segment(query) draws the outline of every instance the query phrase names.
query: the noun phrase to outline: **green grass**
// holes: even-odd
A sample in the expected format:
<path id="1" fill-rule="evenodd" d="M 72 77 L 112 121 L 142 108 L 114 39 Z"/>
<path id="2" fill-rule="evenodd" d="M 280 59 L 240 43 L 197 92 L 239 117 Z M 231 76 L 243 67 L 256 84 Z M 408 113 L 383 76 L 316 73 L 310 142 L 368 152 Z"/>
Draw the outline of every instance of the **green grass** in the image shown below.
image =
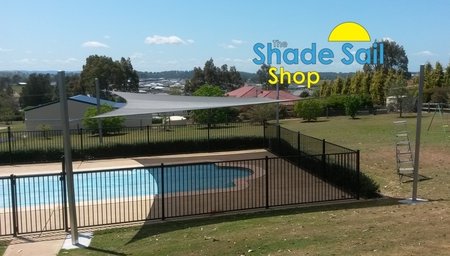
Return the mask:
<path id="1" fill-rule="evenodd" d="M 9 243 L 9 241 L 5 240 L 0 240 L 0 255 L 3 255 Z"/>
<path id="2" fill-rule="evenodd" d="M 431 115 L 425 115 L 423 122 L 423 127 L 420 172 L 431 179 L 419 183 L 419 197 L 430 199 L 431 202 L 411 206 L 399 204 L 396 198 L 357 203 L 347 205 L 306 208 L 183 221 L 169 221 L 158 224 L 108 230 L 96 232 L 90 248 L 67 251 L 61 251 L 59 255 L 264 255 L 448 255 L 450 248 L 448 233 L 450 229 L 450 219 L 448 213 L 450 209 L 450 173 L 447 168 L 450 164 L 450 146 L 436 119 L 430 132 L 425 131 L 431 119 Z M 361 169 L 380 183 L 382 193 L 393 197 L 403 198 L 411 195 L 411 183 L 400 183 L 395 168 L 393 121 L 398 120 L 397 115 L 379 115 L 377 116 L 364 116 L 352 121 L 346 117 L 338 117 L 319 122 L 305 123 L 298 120 L 284 120 L 282 125 L 309 135 L 325 139 L 350 148 L 361 149 Z M 406 118 L 410 133 L 414 133 L 415 118 Z"/>

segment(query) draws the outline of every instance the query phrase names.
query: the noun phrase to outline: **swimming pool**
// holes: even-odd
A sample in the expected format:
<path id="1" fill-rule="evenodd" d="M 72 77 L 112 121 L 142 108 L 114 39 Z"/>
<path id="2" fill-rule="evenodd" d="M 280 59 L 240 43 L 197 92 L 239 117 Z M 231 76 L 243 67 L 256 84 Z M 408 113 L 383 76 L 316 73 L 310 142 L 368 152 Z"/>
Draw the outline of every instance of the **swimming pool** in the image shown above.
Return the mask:
<path id="1" fill-rule="evenodd" d="M 211 163 L 201 164 L 169 166 L 163 168 L 159 167 L 140 168 L 117 170 L 86 172 L 74 172 L 75 200 L 78 202 L 95 201 L 113 199 L 158 195 L 162 193 L 173 193 L 191 191 L 199 191 L 213 189 L 224 189 L 234 187 L 236 179 L 240 179 L 251 176 L 252 172 L 249 168 L 219 166 Z M 62 184 L 60 180 L 60 175 L 17 177 L 16 182 L 17 206 L 55 205 L 62 203 Z M 11 194 L 10 183 L 8 179 L 4 179 L 0 181 L 0 208 L 7 208 L 11 207 Z"/>

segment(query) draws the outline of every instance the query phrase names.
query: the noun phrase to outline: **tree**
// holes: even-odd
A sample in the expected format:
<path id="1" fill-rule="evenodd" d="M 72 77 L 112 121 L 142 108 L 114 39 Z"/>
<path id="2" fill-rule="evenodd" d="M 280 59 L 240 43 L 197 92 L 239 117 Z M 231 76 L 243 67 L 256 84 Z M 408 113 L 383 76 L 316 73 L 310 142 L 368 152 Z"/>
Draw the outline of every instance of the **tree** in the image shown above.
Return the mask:
<path id="1" fill-rule="evenodd" d="M 344 79 L 343 87 L 341 91 L 341 94 L 346 95 L 350 93 L 351 82 L 351 78 L 350 77 L 346 77 L 345 81 Z"/>
<path id="2" fill-rule="evenodd" d="M 444 73 L 442 65 L 441 66 L 440 62 L 436 62 L 435 66 L 431 74 L 432 84 L 432 88 L 437 87 L 442 87 L 444 83 Z"/>
<path id="3" fill-rule="evenodd" d="M 398 72 L 402 72 L 405 77 L 409 77 L 408 66 L 408 58 L 405 51 L 403 47 L 394 41 L 387 40 L 383 40 L 378 44 L 383 44 L 384 52 L 383 57 L 383 64 L 364 64 L 364 70 L 370 70 L 374 71 L 381 70 L 386 74 L 391 69 L 392 69 Z M 372 45 L 371 50 L 371 55 L 374 56 L 374 49 Z"/>
<path id="4" fill-rule="evenodd" d="M 446 87 L 450 87 L 450 63 L 449 63 L 445 70 L 444 79 L 443 86 Z"/>
<path id="5" fill-rule="evenodd" d="M 100 90 L 104 91 L 104 90 L 108 91 L 112 89 L 116 89 L 122 91 L 137 92 L 138 90 L 139 79 L 136 71 L 134 70 L 130 59 L 121 58 L 121 61 L 113 61 L 113 59 L 105 56 L 91 55 L 86 60 L 86 62 L 80 75 L 80 87 L 83 92 L 95 95 L 95 78 L 98 78 L 99 82 Z"/>
<path id="6" fill-rule="evenodd" d="M 83 124 L 86 128 L 91 130 L 95 133 L 98 133 L 98 123 L 100 119 L 102 123 L 102 132 L 105 134 L 109 134 L 113 133 L 118 132 L 123 128 L 123 124 L 125 120 L 123 117 L 111 117 L 99 119 L 93 117 L 97 115 L 109 112 L 115 109 L 111 106 L 106 104 L 100 105 L 100 111 L 97 111 L 97 106 L 89 107 L 84 114 Z"/>
<path id="7" fill-rule="evenodd" d="M 269 70 L 271 67 L 270 65 L 266 65 L 265 63 L 261 65 L 260 69 L 256 72 L 258 79 L 259 83 L 261 84 L 263 88 L 268 89 L 270 86 L 268 82 L 269 78 Z"/>
<path id="8" fill-rule="evenodd" d="M 384 77 L 383 72 L 382 70 L 379 70 L 375 71 L 374 75 L 371 81 L 370 88 L 370 94 L 372 98 L 372 101 L 376 104 L 383 105 L 384 103 L 385 98 L 384 87 Z"/>
<path id="9" fill-rule="evenodd" d="M 344 80 L 340 77 L 338 77 L 338 78 L 334 80 L 332 90 L 332 95 L 340 95 L 344 86 Z"/>
<path id="10" fill-rule="evenodd" d="M 22 107 L 35 106 L 42 104 L 47 103 L 53 100 L 54 93 L 54 89 L 50 83 L 50 75 L 36 74 L 34 73 L 29 76 L 27 83 L 22 90 L 19 101 Z"/>
<path id="11" fill-rule="evenodd" d="M 435 87 L 434 89 L 433 87 L 433 92 L 431 96 L 431 102 L 438 103 L 447 103 L 448 101 L 448 89 L 446 88 L 439 87 Z"/>
<path id="12" fill-rule="evenodd" d="M 219 123 L 224 123 L 233 119 L 232 115 L 232 111 L 228 108 L 215 108 L 217 109 L 197 110 L 192 111 L 192 117 L 195 122 L 202 124 L 211 124 L 215 125 Z M 220 97 L 224 96 L 224 91 L 220 87 L 206 84 L 196 90 L 193 94 L 195 96 Z"/>
<path id="13" fill-rule="evenodd" d="M 194 69 L 192 78 L 186 82 L 185 90 L 187 94 L 191 94 L 205 84 L 213 84 L 219 86 L 222 90 L 227 91 L 233 90 L 237 88 L 243 84 L 241 76 L 234 66 L 231 66 L 229 70 L 227 65 L 224 65 L 220 68 L 216 67 L 212 58 L 210 60 L 206 61 L 203 70 L 199 67 L 195 67 Z"/>
<path id="14" fill-rule="evenodd" d="M 251 122 L 263 124 L 264 121 L 273 120 L 276 118 L 276 113 L 277 107 L 276 109 L 276 104 L 265 104 L 261 105 L 255 105 L 251 107 L 246 111 L 242 114 L 247 118 L 248 118 Z M 282 110 L 281 108 L 280 112 L 284 112 Z"/>
<path id="15" fill-rule="evenodd" d="M 120 62 L 117 63 L 120 67 L 122 75 L 120 81 L 117 81 L 117 83 L 114 89 L 117 89 L 121 91 L 133 92 L 137 92 L 138 91 L 139 83 L 139 77 L 137 73 L 134 69 L 131 62 L 130 58 L 126 59 L 122 57 L 120 61 Z"/>
<path id="16" fill-rule="evenodd" d="M 361 104 L 359 97 L 355 95 L 349 95 L 351 96 L 347 96 L 345 100 L 345 109 L 346 115 L 348 115 L 353 119 L 355 119 L 355 117 L 359 108 L 360 108 Z"/>
<path id="17" fill-rule="evenodd" d="M 323 110 L 323 107 L 320 101 L 316 99 L 312 99 L 308 100 L 305 100 L 299 101 L 295 104 L 294 108 L 294 112 L 296 113 L 298 117 L 300 117 L 309 122 L 310 121 L 316 121 L 318 117 L 322 114 Z"/>
<path id="18" fill-rule="evenodd" d="M 354 76 L 351 77 L 350 85 L 350 89 L 349 90 L 351 94 L 362 94 L 363 89 L 362 88 L 362 82 L 364 75 L 364 73 L 360 71 L 357 71 Z"/>
<path id="19" fill-rule="evenodd" d="M 393 108 L 399 111 L 399 117 L 402 117 L 403 111 L 404 101 L 406 101 L 408 96 L 407 83 L 403 75 L 399 74 L 395 74 L 392 78 L 389 78 L 388 82 L 386 82 L 387 91 L 387 95 L 391 96 L 395 96 L 395 102 Z"/>

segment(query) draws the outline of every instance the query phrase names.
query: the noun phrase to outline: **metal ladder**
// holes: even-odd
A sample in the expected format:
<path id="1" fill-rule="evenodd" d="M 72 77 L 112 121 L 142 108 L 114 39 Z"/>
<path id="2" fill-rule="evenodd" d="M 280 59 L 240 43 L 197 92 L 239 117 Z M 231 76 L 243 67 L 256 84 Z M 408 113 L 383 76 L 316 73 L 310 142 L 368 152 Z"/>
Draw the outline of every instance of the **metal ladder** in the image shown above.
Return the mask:
<path id="1" fill-rule="evenodd" d="M 412 177 L 414 170 L 414 163 L 413 156 L 411 148 L 411 144 L 409 138 L 406 121 L 395 121 L 393 122 L 396 127 L 396 134 L 395 132 L 396 140 L 396 156 L 397 174 L 399 175 L 400 179 L 404 176 Z"/>

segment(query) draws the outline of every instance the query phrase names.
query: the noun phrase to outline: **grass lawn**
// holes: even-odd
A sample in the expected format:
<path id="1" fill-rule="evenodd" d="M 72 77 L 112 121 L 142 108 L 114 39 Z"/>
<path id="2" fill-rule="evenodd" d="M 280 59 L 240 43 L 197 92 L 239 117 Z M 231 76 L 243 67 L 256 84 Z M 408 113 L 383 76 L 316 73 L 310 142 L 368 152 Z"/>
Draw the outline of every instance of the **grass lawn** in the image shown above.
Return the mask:
<path id="1" fill-rule="evenodd" d="M 296 120 L 283 120 L 282 125 L 305 134 L 328 140 L 347 147 L 361 150 L 361 170 L 375 179 L 380 185 L 382 193 L 395 199 L 380 200 L 337 206 L 323 206 L 319 207 L 277 211 L 179 222 L 169 221 L 159 224 L 101 231 L 96 232 L 90 248 L 67 251 L 61 251 L 59 255 L 247 255 L 417 255 L 448 255 L 450 251 L 450 218 L 448 213 L 450 209 L 450 141 L 442 131 L 440 120 L 436 118 L 429 132 L 426 131 L 431 119 L 431 114 L 424 115 L 423 124 L 420 173 L 431 179 L 419 183 L 419 197 L 429 199 L 430 202 L 412 206 L 399 204 L 395 198 L 404 198 L 411 195 L 411 183 L 400 183 L 395 170 L 394 126 L 392 122 L 398 119 L 396 115 L 363 116 L 355 120 L 341 117 L 319 120 L 319 122 L 307 123 Z M 414 134 L 415 118 L 404 118 L 408 123 L 409 133 Z"/>
<path id="2" fill-rule="evenodd" d="M 9 242 L 9 241 L 4 240 L 0 240 L 0 255 L 3 255 L 6 249 Z"/>

